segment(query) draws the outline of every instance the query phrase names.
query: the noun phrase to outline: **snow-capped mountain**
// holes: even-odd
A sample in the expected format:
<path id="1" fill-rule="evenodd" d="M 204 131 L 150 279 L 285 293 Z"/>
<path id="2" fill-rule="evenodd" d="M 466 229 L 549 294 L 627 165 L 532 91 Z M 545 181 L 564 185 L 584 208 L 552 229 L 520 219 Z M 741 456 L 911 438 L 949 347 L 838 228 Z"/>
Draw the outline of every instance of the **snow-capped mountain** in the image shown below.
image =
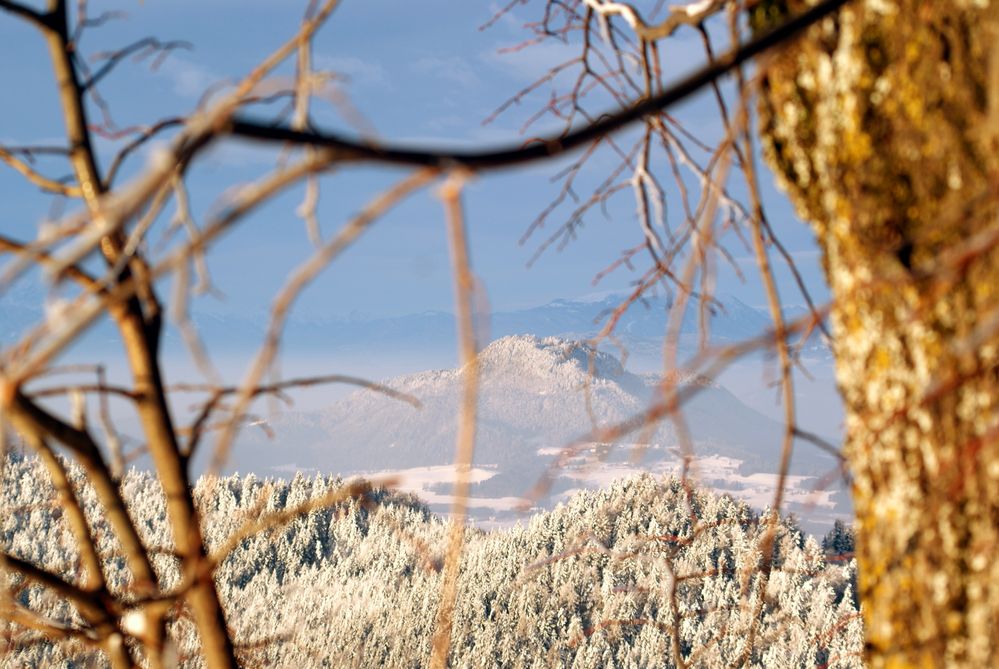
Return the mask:
<path id="1" fill-rule="evenodd" d="M 481 385 L 474 467 L 473 514 L 479 519 L 508 518 L 567 445 L 584 437 L 584 444 L 554 474 L 551 490 L 536 504 L 549 507 L 573 489 L 596 486 L 639 471 L 670 472 L 678 469 L 683 458 L 675 427 L 667 421 L 646 432 L 628 435 L 618 444 L 585 442 L 587 432 L 631 417 L 647 407 L 656 382 L 654 377 L 628 373 L 614 356 L 569 339 L 520 335 L 500 338 L 480 353 Z M 391 388 L 414 396 L 423 404 L 421 409 L 367 390 L 358 391 L 318 412 L 281 414 L 271 419 L 272 441 L 252 431 L 244 435 L 236 465 L 282 472 L 301 469 L 344 474 L 400 473 L 414 490 L 439 510 L 446 510 L 453 471 L 456 418 L 463 378 L 460 368 L 405 375 L 386 382 Z M 687 379 L 683 385 L 698 390 L 683 410 L 694 443 L 695 474 L 702 483 L 764 507 L 769 501 L 780 456 L 782 426 L 743 404 L 724 388 L 700 379 Z M 845 496 L 832 488 L 811 494 L 810 487 L 836 466 L 834 461 L 807 444 L 797 444 L 788 500 L 799 514 L 811 503 L 820 511 L 809 515 L 828 519 L 840 512 Z"/>

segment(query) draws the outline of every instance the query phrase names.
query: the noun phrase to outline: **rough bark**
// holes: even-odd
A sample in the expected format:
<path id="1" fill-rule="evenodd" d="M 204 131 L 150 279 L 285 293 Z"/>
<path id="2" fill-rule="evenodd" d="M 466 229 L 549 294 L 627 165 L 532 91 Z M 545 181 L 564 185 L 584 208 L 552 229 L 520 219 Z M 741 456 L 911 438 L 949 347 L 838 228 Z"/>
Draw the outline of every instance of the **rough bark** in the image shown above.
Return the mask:
<path id="1" fill-rule="evenodd" d="M 760 119 L 766 158 L 802 216 L 812 223 L 824 254 L 824 268 L 836 301 L 832 316 L 838 382 L 846 407 L 846 453 L 853 471 L 861 597 L 866 627 L 868 660 L 873 667 L 932 666 L 999 666 L 999 448 L 997 444 L 999 255 L 992 237 L 999 226 L 999 3 L 987 0 L 856 0 L 765 63 Z M 804 5 L 772 1 L 760 3 L 750 16 L 757 29 Z"/>

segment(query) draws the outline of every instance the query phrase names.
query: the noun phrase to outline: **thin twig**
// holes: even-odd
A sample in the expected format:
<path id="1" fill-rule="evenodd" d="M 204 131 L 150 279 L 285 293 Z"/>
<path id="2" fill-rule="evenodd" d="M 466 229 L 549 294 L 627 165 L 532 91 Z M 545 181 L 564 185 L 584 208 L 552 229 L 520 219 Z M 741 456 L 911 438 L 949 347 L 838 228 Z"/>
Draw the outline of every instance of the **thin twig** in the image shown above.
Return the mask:
<path id="1" fill-rule="evenodd" d="M 472 273 L 461 198 L 461 193 L 468 175 L 462 172 L 451 173 L 439 192 L 445 208 L 449 243 L 452 260 L 460 364 L 462 369 L 462 390 L 455 447 L 455 478 L 447 548 L 445 559 L 441 596 L 431 646 L 430 669 L 443 669 L 447 666 L 453 623 L 453 613 L 457 594 L 469 493 L 469 477 L 474 453 L 479 385 L 479 364 L 473 312 L 475 281 Z"/>

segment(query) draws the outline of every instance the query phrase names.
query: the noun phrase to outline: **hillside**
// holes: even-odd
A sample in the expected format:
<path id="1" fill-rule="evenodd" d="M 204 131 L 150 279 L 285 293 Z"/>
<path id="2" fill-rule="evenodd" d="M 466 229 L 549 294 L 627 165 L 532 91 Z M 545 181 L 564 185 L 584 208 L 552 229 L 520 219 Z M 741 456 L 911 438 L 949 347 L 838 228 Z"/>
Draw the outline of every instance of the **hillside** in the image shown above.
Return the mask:
<path id="1" fill-rule="evenodd" d="M 766 598 L 754 617 L 759 593 L 759 519 L 745 504 L 697 490 L 689 498 L 677 480 L 644 477 L 579 495 L 523 525 L 501 531 L 470 533 L 465 550 L 453 639 L 452 666 L 554 667 L 672 667 L 674 621 L 679 620 L 679 652 L 695 666 L 728 667 L 743 654 L 749 625 L 755 624 L 761 641 L 748 657 L 752 667 L 859 667 L 862 632 L 853 593 L 854 563 L 827 563 L 817 542 L 786 521 L 780 526 Z M 215 576 L 245 665 L 283 667 L 424 667 L 440 585 L 440 567 L 447 525 L 408 495 L 375 491 L 365 498 L 318 510 L 272 532 L 243 540 L 221 562 Z M 3 548 L 18 556 L 72 577 L 78 570 L 64 519 L 52 511 L 52 491 L 32 459 L 8 460 L 0 505 Z M 238 477 L 199 481 L 196 491 L 210 550 L 216 550 L 248 520 L 258 520 L 344 489 L 339 479 L 297 476 L 291 481 Z M 164 501 L 158 484 L 145 473 L 128 474 L 122 486 L 147 545 L 160 547 L 154 566 L 168 588 L 180 585 L 164 518 Z M 0 623 L 4 667 L 105 666 L 102 659 L 74 642 L 32 642 L 32 631 L 13 638 L 10 623 Z M 87 507 L 114 591 L 128 586 L 105 519 L 100 518 L 92 496 L 87 495 Z M 76 615 L 33 584 L 18 588 L 17 604 L 48 615 L 55 624 L 73 626 Z M 195 668 L 193 631 L 181 608 L 168 613 L 171 648 L 181 668 Z"/>

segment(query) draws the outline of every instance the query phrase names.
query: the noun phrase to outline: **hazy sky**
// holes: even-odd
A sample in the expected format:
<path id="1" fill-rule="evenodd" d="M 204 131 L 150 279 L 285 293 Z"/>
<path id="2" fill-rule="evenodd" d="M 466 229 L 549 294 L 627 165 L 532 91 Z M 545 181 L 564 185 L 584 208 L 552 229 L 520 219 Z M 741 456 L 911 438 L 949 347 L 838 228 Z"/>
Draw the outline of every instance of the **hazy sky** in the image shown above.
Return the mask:
<path id="1" fill-rule="evenodd" d="M 529 36 L 522 24 L 537 19 L 544 3 L 527 3 L 485 31 L 478 29 L 496 9 L 488 3 L 429 0 L 419 3 L 379 0 L 345 0 L 315 41 L 315 64 L 350 77 L 341 90 L 381 139 L 427 145 L 496 143 L 524 138 L 519 128 L 549 94 L 549 88 L 485 127 L 481 123 L 502 102 L 557 63 L 577 55 L 578 46 L 548 43 L 512 53 L 499 52 Z M 192 50 L 177 50 L 153 73 L 145 62 L 125 64 L 101 85 L 121 127 L 192 110 L 204 90 L 215 83 L 240 76 L 295 31 L 305 3 L 256 0 L 203 2 L 148 0 L 144 2 L 90 2 L 91 14 L 123 9 L 130 16 L 86 33 L 81 48 L 88 55 L 119 47 L 146 35 L 190 41 Z M 626 287 L 638 275 L 624 270 L 593 288 L 593 274 L 641 239 L 629 190 L 615 196 L 606 219 L 598 210 L 585 217 L 582 232 L 563 252 L 548 252 L 531 270 L 524 266 L 542 240 L 568 215 L 568 207 L 553 216 L 548 226 L 522 246 L 517 244 L 529 223 L 559 191 L 549 178 L 567 163 L 563 161 L 479 177 L 468 191 L 467 205 L 473 261 L 494 309 L 505 309 Z M 309 289 L 295 311 L 298 317 L 351 314 L 390 315 L 451 308 L 452 292 L 440 204 L 431 193 L 419 195 L 381 222 Z M 218 245 L 210 257 L 216 281 L 225 298 L 203 297 L 196 309 L 208 312 L 251 312 L 265 308 L 291 268 L 311 252 L 303 223 L 294 213 L 304 189 L 298 188 L 269 204 Z M 0 85 L 9 92 L 0 110 L 0 141 L 19 144 L 57 142 L 62 131 L 45 45 L 31 27 L 5 16 L 0 21 Z M 203 216 L 227 189 L 263 174 L 273 166 L 276 152 L 228 141 L 194 167 L 188 181 L 196 213 Z M 350 167 L 322 179 L 320 221 L 327 237 L 400 172 Z M 31 238 L 48 209 L 48 198 L 32 192 L 12 169 L 0 171 L 4 207 L 0 228 L 18 237 Z M 807 228 L 795 220 L 785 199 L 773 190 L 770 174 L 763 172 L 768 211 L 816 292 L 824 294 L 815 248 Z M 702 62 L 699 37 L 683 31 L 663 57 L 672 79 Z M 711 137 L 720 127 L 712 100 L 703 96 L 676 111 L 693 132 Z M 739 285 L 730 270 L 718 277 L 723 287 L 752 305 L 764 302 L 756 281 Z M 329 104 L 316 103 L 314 116 L 322 127 L 348 127 Z M 609 154 L 598 156 L 584 183 L 597 184 L 614 165 Z M 733 238 L 727 247 L 748 270 L 749 253 Z M 781 283 L 788 302 L 802 302 L 784 276 Z M 103 164 L 108 165 L 111 143 L 101 140 Z M 665 163 L 656 166 L 664 181 L 671 180 Z M 130 162 L 128 173 L 142 167 L 143 157 Z"/>

